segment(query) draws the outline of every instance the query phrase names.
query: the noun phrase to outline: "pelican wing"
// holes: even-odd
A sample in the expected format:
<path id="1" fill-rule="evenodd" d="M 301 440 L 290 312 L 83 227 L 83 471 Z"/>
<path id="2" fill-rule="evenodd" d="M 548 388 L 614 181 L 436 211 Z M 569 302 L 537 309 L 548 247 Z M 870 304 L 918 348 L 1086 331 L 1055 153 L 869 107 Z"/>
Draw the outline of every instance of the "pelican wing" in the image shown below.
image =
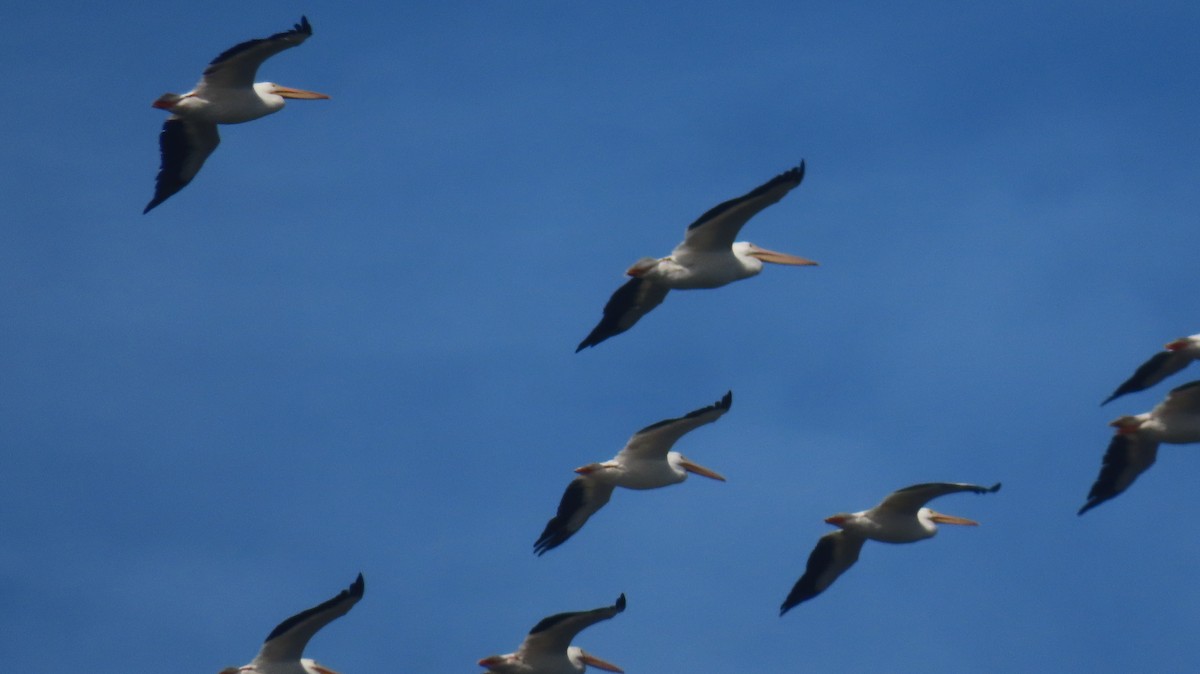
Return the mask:
<path id="1" fill-rule="evenodd" d="M 350 587 L 331 599 L 297 614 L 280 623 L 269 635 L 260 650 L 254 662 L 260 664 L 266 662 L 294 662 L 300 659 L 305 647 L 314 634 L 327 624 L 348 612 L 363 596 L 365 585 L 361 572 Z"/>
<path id="2" fill-rule="evenodd" d="M 849 533 L 844 530 L 838 530 L 822 536 L 808 558 L 805 572 L 795 584 L 780 608 L 781 616 L 795 606 L 816 596 L 829 587 L 835 580 L 858 560 L 861 549 L 866 539 Z"/>
<path id="3" fill-rule="evenodd" d="M 1195 415 L 1200 414 L 1200 381 L 1194 381 L 1175 388 L 1170 391 L 1162 402 L 1153 408 L 1151 414 L 1159 418 L 1182 415 Z"/>
<path id="4" fill-rule="evenodd" d="M 578 633 L 597 622 L 608 620 L 625 610 L 626 604 L 625 595 L 621 594 L 613 605 L 586 611 L 560 613 L 545 618 L 535 625 L 526 637 L 516 653 L 523 656 L 532 652 L 551 653 L 564 653 Z"/>
<path id="5" fill-rule="evenodd" d="M 644 428 L 633 435 L 622 450 L 617 454 L 616 460 L 620 461 L 624 458 L 653 458 L 664 459 L 672 447 L 683 435 L 700 426 L 714 422 L 730 409 L 732 402 L 732 392 L 728 391 L 717 403 L 693 411 L 681 417 L 660 421 Z"/>
<path id="6" fill-rule="evenodd" d="M 1102 503 L 1119 495 L 1131 485 L 1139 475 L 1151 467 L 1156 459 L 1158 442 L 1142 440 L 1137 434 L 1115 434 L 1112 439 L 1103 458 L 1102 465 L 1099 475 L 1088 494 L 1087 501 L 1077 514 L 1081 515 Z"/>
<path id="7" fill-rule="evenodd" d="M 577 477 L 569 484 L 562 497 L 555 516 L 549 520 L 534 546 L 535 553 L 540 556 L 565 542 L 581 528 L 589 518 L 610 500 L 615 484 L 597 473 Z"/>
<path id="8" fill-rule="evenodd" d="M 1144 390 L 1159 383 L 1171 375 L 1181 371 L 1191 362 L 1192 358 L 1189 354 L 1181 351 L 1161 351 L 1153 356 L 1139 367 L 1132 376 L 1118 387 L 1102 404 L 1103 405 L 1123 395 Z"/>
<path id="9" fill-rule="evenodd" d="M 719 251 L 727 253 L 747 221 L 765 208 L 779 201 L 791 190 L 802 182 L 806 166 L 802 160 L 800 165 L 781 174 L 744 195 L 719 204 L 703 214 L 687 228 L 684 241 L 676 248 L 676 253 L 687 252 Z"/>
<path id="10" fill-rule="evenodd" d="M 218 55 L 205 70 L 198 89 L 206 87 L 231 88 L 244 88 L 252 86 L 259 66 L 267 59 L 280 52 L 299 45 L 312 35 L 312 29 L 306 17 L 302 16 L 300 23 L 294 25 L 293 29 L 275 34 L 267 38 L 253 39 L 234 46 Z"/>
<path id="11" fill-rule="evenodd" d="M 920 509 L 928 502 L 938 497 L 949 494 L 961 492 L 972 492 L 980 494 L 995 492 L 1002 486 L 999 482 L 990 487 L 965 483 L 923 483 L 904 488 L 891 493 L 876 507 L 880 509 L 889 509 L 896 512 L 915 516 Z"/>
<path id="12" fill-rule="evenodd" d="M 207 159 L 217 147 L 220 141 L 216 124 L 187 120 L 172 115 L 165 121 L 159 139 L 161 159 L 154 196 L 144 209 L 144 214 L 158 205 L 190 183 Z"/>
<path id="13" fill-rule="evenodd" d="M 577 347 L 576 353 L 587 347 L 594 346 L 629 329 L 643 316 L 662 303 L 669 291 L 667 287 L 655 284 L 642 278 L 633 278 L 617 289 L 604 307 L 602 318 L 597 325 Z"/>

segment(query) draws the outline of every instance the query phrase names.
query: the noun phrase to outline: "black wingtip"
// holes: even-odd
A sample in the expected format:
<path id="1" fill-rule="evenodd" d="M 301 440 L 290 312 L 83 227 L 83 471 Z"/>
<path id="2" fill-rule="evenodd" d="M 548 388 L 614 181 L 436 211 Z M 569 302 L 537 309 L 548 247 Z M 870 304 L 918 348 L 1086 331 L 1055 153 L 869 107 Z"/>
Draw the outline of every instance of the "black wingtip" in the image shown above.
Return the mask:
<path id="1" fill-rule="evenodd" d="M 365 582 L 363 574 L 359 572 L 355 581 L 351 585 L 349 589 L 350 596 L 361 598 L 363 597 L 365 589 Z"/>
<path id="2" fill-rule="evenodd" d="M 732 404 L 732 392 L 730 389 L 720 400 L 717 405 L 720 409 L 729 410 Z"/>
<path id="3" fill-rule="evenodd" d="M 1085 513 L 1116 496 L 1117 494 L 1098 496 L 1090 493 L 1088 499 L 1085 503 L 1077 512 L 1077 516 L 1081 516 Z"/>
<path id="4" fill-rule="evenodd" d="M 994 493 L 999 491 L 1003 483 L 997 482 L 991 487 L 985 490 L 987 494 L 988 493 Z"/>
<path id="5" fill-rule="evenodd" d="M 302 15 L 300 23 L 295 26 L 296 30 L 297 30 L 311 36 L 313 33 L 311 26 L 306 16 L 307 15 Z"/>
<path id="6" fill-rule="evenodd" d="M 549 551 L 561 545 L 569 536 L 562 538 L 558 532 L 553 533 L 545 532 L 534 544 L 533 549 L 536 556 L 541 557 Z"/>
<path id="7" fill-rule="evenodd" d="M 624 611 L 626 607 L 626 598 L 624 593 L 621 593 L 618 598 L 614 606 L 618 613 Z"/>
<path id="8" fill-rule="evenodd" d="M 806 164 L 804 159 L 802 159 L 798 168 L 798 179 L 802 182 L 805 175 Z"/>
<path id="9" fill-rule="evenodd" d="M 576 348 L 575 353 L 579 353 L 582 349 L 593 347 L 608 339 L 616 333 L 599 336 L 597 334 L 600 330 L 600 326 L 597 326 Z"/>
<path id="10" fill-rule="evenodd" d="M 779 613 L 780 618 L 783 616 L 798 604 L 790 604 L 786 602 L 781 605 Z"/>

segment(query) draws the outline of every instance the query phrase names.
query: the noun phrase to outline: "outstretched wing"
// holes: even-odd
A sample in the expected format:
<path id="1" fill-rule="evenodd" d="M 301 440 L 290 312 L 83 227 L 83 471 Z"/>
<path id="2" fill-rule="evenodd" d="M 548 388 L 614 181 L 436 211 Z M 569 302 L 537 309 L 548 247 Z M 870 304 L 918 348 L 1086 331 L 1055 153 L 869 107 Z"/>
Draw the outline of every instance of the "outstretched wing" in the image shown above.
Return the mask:
<path id="1" fill-rule="evenodd" d="M 143 215 L 186 186 L 196 175 L 206 160 L 218 146 L 220 140 L 216 124 L 192 121 L 172 116 L 165 121 L 160 136 L 160 169 L 157 175 L 154 196 L 144 209 Z"/>
<path id="2" fill-rule="evenodd" d="M 267 59 L 280 52 L 299 45 L 312 35 L 312 29 L 306 17 L 302 16 L 301 21 L 290 30 L 278 33 L 266 38 L 254 39 L 236 45 L 218 55 L 206 68 L 197 89 L 201 90 L 207 87 L 222 88 L 242 88 L 252 86 L 259 66 Z"/>
<path id="3" fill-rule="evenodd" d="M 1139 475 L 1151 467 L 1156 459 L 1158 443 L 1141 439 L 1135 434 L 1116 434 L 1112 439 L 1103 458 L 1102 465 L 1099 475 L 1088 494 L 1086 502 L 1076 514 L 1081 515 L 1100 504 L 1117 496 L 1127 489 Z"/>
<path id="4" fill-rule="evenodd" d="M 361 572 L 350 587 L 331 599 L 297 614 L 280 623 L 267 638 L 254 661 L 257 664 L 269 662 L 296 662 L 301 658 L 304 648 L 315 633 L 332 621 L 346 614 L 363 596 L 365 583 Z"/>
<path id="5" fill-rule="evenodd" d="M 1182 351 L 1161 351 L 1153 356 L 1139 367 L 1131 377 L 1123 383 L 1106 399 L 1100 404 L 1103 405 L 1123 395 L 1144 390 L 1159 383 L 1171 375 L 1183 370 L 1192 360 L 1190 355 Z"/>
<path id="6" fill-rule="evenodd" d="M 625 595 L 621 594 L 613 605 L 586 611 L 560 613 L 545 618 L 535 625 L 516 652 L 524 656 L 534 652 L 550 654 L 565 652 L 577 634 L 595 623 L 610 619 L 625 610 L 626 602 Z"/>
<path id="7" fill-rule="evenodd" d="M 727 253 L 747 221 L 765 208 L 779 201 L 790 191 L 802 182 L 806 166 L 802 160 L 800 165 L 777 176 L 744 195 L 721 203 L 707 211 L 687 228 L 684 241 L 675 249 L 677 253 L 685 250 L 690 252 L 717 251 Z"/>
<path id="8" fill-rule="evenodd" d="M 1175 388 L 1170 391 L 1161 403 L 1155 406 L 1151 412 L 1152 415 L 1161 419 L 1169 417 L 1200 415 L 1200 381 L 1193 381 Z"/>
<path id="9" fill-rule="evenodd" d="M 795 606 L 816 596 L 829 587 L 835 580 L 858 560 L 861 549 L 866 539 L 849 533 L 844 530 L 838 530 L 822 536 L 808 558 L 805 572 L 795 584 L 780 608 L 781 616 Z"/>
<path id="10" fill-rule="evenodd" d="M 700 426 L 714 422 L 722 416 L 730 409 L 732 402 L 732 392 L 728 391 L 717 403 L 693 411 L 681 417 L 660 421 L 644 428 L 633 435 L 622 450 L 617 454 L 616 460 L 621 461 L 623 457 L 654 458 L 664 459 L 672 447 L 683 435 Z"/>
<path id="11" fill-rule="evenodd" d="M 653 283 L 641 278 L 632 278 L 618 289 L 611 297 L 604 308 L 602 318 L 598 324 L 577 347 L 576 353 L 585 348 L 594 346 L 629 329 L 643 316 L 662 303 L 669 291 L 667 287 Z"/>
<path id="12" fill-rule="evenodd" d="M 534 551 L 539 556 L 562 544 L 578 531 L 590 517 L 609 501 L 615 486 L 613 482 L 603 479 L 596 474 L 578 476 L 569 484 L 562 497 L 555 516 L 549 520 L 542 533 L 534 544 Z"/>
<path id="13" fill-rule="evenodd" d="M 965 483 L 923 483 L 904 488 L 891 493 L 876 507 L 882 509 L 889 509 L 903 514 L 914 515 L 931 500 L 944 495 L 961 492 L 972 492 L 980 494 L 995 492 L 1002 486 L 999 482 L 990 487 Z"/>

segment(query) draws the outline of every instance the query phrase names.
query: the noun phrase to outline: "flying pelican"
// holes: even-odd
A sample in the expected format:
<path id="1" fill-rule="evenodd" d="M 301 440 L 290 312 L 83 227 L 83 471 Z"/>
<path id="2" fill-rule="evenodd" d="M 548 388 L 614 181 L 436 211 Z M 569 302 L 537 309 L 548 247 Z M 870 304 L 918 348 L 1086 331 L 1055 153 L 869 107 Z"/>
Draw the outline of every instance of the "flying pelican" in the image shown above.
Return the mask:
<path id="1" fill-rule="evenodd" d="M 781 606 L 781 616 L 797 605 L 820 594 L 857 561 L 863 545 L 867 539 L 890 543 L 909 543 L 933 537 L 937 532 L 937 523 L 978 526 L 978 522 L 969 519 L 937 513 L 924 505 L 931 500 L 947 494 L 970 491 L 979 494 L 996 492 L 1002 487 L 1000 483 L 987 487 L 963 483 L 925 483 L 907 487 L 894 492 L 873 508 L 855 513 L 839 513 L 825 519 L 827 523 L 837 526 L 839 530 L 822 536 L 809 556 L 804 574 L 796 583 Z"/>
<path id="2" fill-rule="evenodd" d="M 625 595 L 621 594 L 614 605 L 586 611 L 560 613 L 545 618 L 536 624 L 526 637 L 516 652 L 504 655 L 489 656 L 478 661 L 479 665 L 496 674 L 578 674 L 584 672 L 588 665 L 607 671 L 621 673 L 622 669 L 569 644 L 577 634 L 595 623 L 610 619 L 625 610 L 626 602 Z"/>
<path id="3" fill-rule="evenodd" d="M 328 623 L 345 614 L 362 598 L 365 586 L 361 572 L 350 587 L 329 600 L 299 613 L 280 623 L 269 635 L 251 664 L 223 669 L 219 674 L 338 674 L 301 655 L 305 647 L 314 634 Z"/>
<path id="4" fill-rule="evenodd" d="M 625 272 L 632 278 L 614 293 L 604 308 L 601 321 L 577 347 L 576 353 L 629 329 L 643 316 L 661 303 L 671 289 L 695 289 L 716 288 L 760 273 L 764 262 L 789 265 L 817 265 L 814 261 L 761 248 L 749 242 L 734 242 L 740 230 L 751 217 L 780 200 L 803 180 L 805 168 L 803 160 L 800 165 L 779 175 L 743 196 L 723 202 L 709 210 L 687 228 L 684 240 L 665 258 L 641 258 Z"/>
<path id="5" fill-rule="evenodd" d="M 683 482 L 689 472 L 724 482 L 724 476 L 691 461 L 671 448 L 683 435 L 698 427 L 715 421 L 728 411 L 732 403 L 731 390 L 720 401 L 677 418 L 664 420 L 646 427 L 635 433 L 613 459 L 600 463 L 592 463 L 574 470 L 580 475 L 569 484 L 555 514 L 533 546 L 539 556 L 565 542 L 583 526 L 588 518 L 608 502 L 616 486 L 640 490 L 657 488 Z"/>
<path id="6" fill-rule="evenodd" d="M 1131 377 L 1117 388 L 1101 405 L 1105 404 L 1125 394 L 1144 390 L 1159 383 L 1169 376 L 1184 369 L 1192 361 L 1200 358 L 1200 333 L 1186 337 L 1180 338 L 1166 344 L 1163 351 L 1157 353 L 1139 367 Z"/>
<path id="7" fill-rule="evenodd" d="M 243 42 L 218 55 L 208 66 L 194 89 L 182 95 L 169 93 L 158 98 L 151 106 L 171 112 L 160 133 L 161 166 L 157 176 L 154 196 L 144 209 L 146 213 L 186 186 L 194 177 L 220 142 L 217 125 L 243 123 L 276 112 L 285 106 L 285 98 L 304 99 L 329 99 L 328 95 L 283 86 L 270 82 L 253 82 L 258 68 L 267 58 L 304 42 L 313 33 L 307 18 L 303 16 L 293 29 L 264 38 Z"/>
<path id="8" fill-rule="evenodd" d="M 1090 489 L 1085 505 L 1078 511 L 1080 515 L 1125 491 L 1140 475 L 1155 463 L 1159 443 L 1183 444 L 1200 442 L 1200 380 L 1174 388 L 1151 412 L 1120 417 L 1110 423 L 1116 430 L 1104 456 L 1099 476 Z"/>

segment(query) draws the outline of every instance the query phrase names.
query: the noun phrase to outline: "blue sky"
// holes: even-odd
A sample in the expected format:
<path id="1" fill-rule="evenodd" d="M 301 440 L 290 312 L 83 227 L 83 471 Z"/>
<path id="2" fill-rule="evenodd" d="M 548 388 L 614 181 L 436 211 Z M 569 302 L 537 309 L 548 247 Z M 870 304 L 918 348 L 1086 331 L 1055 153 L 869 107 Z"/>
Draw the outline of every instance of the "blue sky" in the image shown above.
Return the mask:
<path id="1" fill-rule="evenodd" d="M 604 606 L 625 591 L 629 610 L 575 642 L 632 673 L 1197 671 L 1200 535 L 1190 510 L 1200 455 L 1171 446 L 1128 493 L 1077 519 L 1117 415 L 1150 409 L 1170 386 L 1097 404 L 1166 340 L 1198 332 L 1200 10 L 1192 3 L 589 3 L 215 3 L 118 7 L 29 3 L 8 8 L 0 45 L 7 142 L 0 164 L 6 214 L 0 227 L 0 439 L 0 649 L 10 670 L 211 672 L 248 661 L 275 623 L 366 576 L 365 600 L 315 638 L 307 654 L 342 672 L 474 672 L 477 658 L 510 651 L 543 615 Z M 777 268 L 716 291 L 678 292 L 629 332 L 576 356 L 573 351 L 634 259 L 668 253 L 695 216 L 806 159 L 806 182 L 746 226 L 742 238 L 821 261 L 820 268 Z M 307 13 L 314 38 L 266 63 L 258 78 L 333 95 L 221 133 L 224 141 L 192 184 L 147 216 L 163 113 L 148 105 L 164 91 L 188 91 L 209 59 L 236 42 L 286 29 Z M 732 388 L 733 410 L 677 447 L 730 479 L 617 494 L 577 537 L 540 559 L 530 549 L 578 465 L 610 457 L 638 427 L 709 404 Z M 873 544 L 831 590 L 780 619 L 776 612 L 833 512 L 868 508 L 893 489 L 923 481 L 1004 482 L 998 495 L 946 497 L 938 508 L 983 522 L 910 547 Z"/>

